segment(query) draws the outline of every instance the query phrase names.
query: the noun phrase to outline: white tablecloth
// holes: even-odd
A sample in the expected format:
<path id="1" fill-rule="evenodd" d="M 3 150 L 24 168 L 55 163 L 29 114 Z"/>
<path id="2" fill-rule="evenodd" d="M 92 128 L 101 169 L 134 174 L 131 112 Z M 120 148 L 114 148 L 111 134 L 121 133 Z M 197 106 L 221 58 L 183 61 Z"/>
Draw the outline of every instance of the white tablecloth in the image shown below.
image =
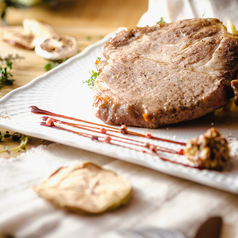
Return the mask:
<path id="1" fill-rule="evenodd" d="M 4 159 L 0 160 L 1 173 L 0 174 L 0 232 L 13 234 L 17 237 L 21 238 L 32 237 L 88 237 L 92 238 L 101 237 L 118 237 L 116 230 L 120 228 L 143 227 L 147 226 L 166 227 L 172 227 L 180 230 L 190 237 L 192 236 L 201 222 L 210 216 L 215 215 L 221 215 L 224 221 L 222 238 L 232 238 L 238 236 L 238 196 L 164 174 L 145 168 L 108 157 L 58 144 L 52 144 L 48 146 L 42 146 L 30 150 L 24 154 L 17 158 L 8 160 Z M 60 166 L 71 165 L 83 161 L 91 161 L 106 168 L 111 169 L 121 175 L 126 177 L 131 181 L 133 188 L 133 194 L 131 202 L 127 206 L 117 210 L 100 215 L 93 216 L 73 214 L 56 208 L 35 194 L 31 188 L 31 186 L 41 181 Z"/>

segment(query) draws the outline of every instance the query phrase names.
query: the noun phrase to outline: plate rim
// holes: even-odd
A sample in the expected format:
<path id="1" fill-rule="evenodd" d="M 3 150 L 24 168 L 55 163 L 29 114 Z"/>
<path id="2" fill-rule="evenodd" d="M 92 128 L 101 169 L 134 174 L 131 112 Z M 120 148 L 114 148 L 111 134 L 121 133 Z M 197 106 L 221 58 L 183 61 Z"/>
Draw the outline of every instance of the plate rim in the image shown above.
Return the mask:
<path id="1" fill-rule="evenodd" d="M 214 183 L 202 180 L 200 175 L 198 178 L 193 174 L 189 176 L 185 173 L 184 173 L 179 170 L 174 170 L 180 165 L 175 165 L 172 170 L 166 168 L 170 167 L 166 165 L 166 162 L 162 162 L 163 166 L 161 167 L 167 167 L 162 170 L 158 170 L 158 168 L 153 168 L 151 164 L 147 164 L 143 161 L 144 162 L 135 162 L 135 158 L 133 161 L 129 161 L 123 156 L 119 156 L 116 152 L 112 153 L 111 150 L 109 155 L 104 151 L 97 152 L 89 148 L 83 148 L 84 145 L 69 144 L 69 142 L 65 142 L 64 140 L 58 139 L 56 142 L 55 138 L 48 135 L 43 135 L 38 132 L 33 132 L 26 129 L 22 129 L 21 132 L 25 134 L 30 134 L 34 136 L 42 139 L 51 140 L 55 142 L 60 143 L 77 148 L 104 155 L 113 157 L 113 158 L 122 160 L 128 162 L 147 167 L 148 168 L 156 170 L 160 172 L 191 181 L 222 190 L 234 193 L 238 193 L 238 183 L 235 188 L 231 186 L 224 184 L 219 185 L 218 183 L 214 184 Z M 114 34 L 126 28 L 125 27 L 121 27 L 116 30 L 108 34 L 100 40 L 92 44 L 87 47 L 81 52 L 70 58 L 58 66 L 43 74 L 33 79 L 26 84 L 18 88 L 14 89 L 8 93 L 0 99 L 0 104 L 3 104 L 4 108 L 4 102 L 9 99 L 15 94 L 31 87 L 36 84 L 42 79 L 46 78 L 50 75 L 58 71 L 63 67 L 65 67 L 70 64 L 74 61 L 86 55 L 91 51 L 101 45 L 103 46 Z M 0 126 L 1 126 L 10 130 L 16 130 L 16 126 L 9 124 L 3 124 L 1 119 L 0 122 Z M 6 120 L 9 121 L 9 119 Z"/>

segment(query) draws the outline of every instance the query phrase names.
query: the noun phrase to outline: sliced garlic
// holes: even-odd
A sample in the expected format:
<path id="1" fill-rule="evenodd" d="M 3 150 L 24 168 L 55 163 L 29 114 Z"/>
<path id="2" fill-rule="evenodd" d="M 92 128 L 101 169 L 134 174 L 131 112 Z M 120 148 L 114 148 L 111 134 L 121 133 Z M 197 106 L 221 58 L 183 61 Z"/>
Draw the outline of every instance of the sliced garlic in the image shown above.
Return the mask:
<path id="1" fill-rule="evenodd" d="M 59 60 L 66 59 L 72 56 L 78 52 L 78 44 L 75 38 L 68 36 L 63 36 L 55 35 L 55 36 L 45 39 L 41 42 L 36 45 L 35 50 L 36 54 L 37 54 L 42 57 L 49 60 Z"/>

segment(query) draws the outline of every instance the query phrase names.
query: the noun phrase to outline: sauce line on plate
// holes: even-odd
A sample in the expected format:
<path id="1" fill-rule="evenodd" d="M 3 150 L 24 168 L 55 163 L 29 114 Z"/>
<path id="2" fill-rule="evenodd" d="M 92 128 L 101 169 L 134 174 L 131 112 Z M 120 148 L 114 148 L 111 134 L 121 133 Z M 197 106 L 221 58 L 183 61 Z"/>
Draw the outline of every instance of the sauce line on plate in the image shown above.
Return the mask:
<path id="1" fill-rule="evenodd" d="M 128 131 L 126 126 L 122 125 L 120 129 L 108 125 L 104 125 L 80 119 L 59 114 L 55 113 L 45 110 L 39 108 L 35 106 L 30 106 L 30 112 L 37 114 L 41 114 L 48 115 L 42 117 L 43 122 L 39 123 L 43 126 L 49 126 L 81 136 L 88 138 L 94 141 L 110 143 L 112 145 L 118 146 L 139 152 L 146 153 L 159 157 L 163 161 L 169 162 L 187 167 L 195 168 L 200 169 L 198 166 L 186 164 L 171 160 L 160 156 L 157 152 L 162 152 L 180 155 L 183 155 L 183 148 L 178 151 L 161 146 L 159 146 L 149 143 L 144 142 L 123 136 L 124 137 L 112 134 L 113 133 L 118 133 L 147 138 L 151 140 L 158 140 L 164 142 L 176 144 L 183 146 L 187 143 L 175 141 L 152 136 L 149 134 L 144 135 L 136 132 Z M 60 120 L 53 118 L 52 116 L 75 121 L 82 123 L 73 123 Z M 63 127 L 64 125 L 75 128 L 82 130 L 83 131 L 78 131 L 70 129 Z M 135 148 L 129 147 L 132 146 L 138 147 L 141 149 Z M 103 137 L 102 134 L 106 134 Z M 97 133 L 93 134 L 90 133 Z"/>

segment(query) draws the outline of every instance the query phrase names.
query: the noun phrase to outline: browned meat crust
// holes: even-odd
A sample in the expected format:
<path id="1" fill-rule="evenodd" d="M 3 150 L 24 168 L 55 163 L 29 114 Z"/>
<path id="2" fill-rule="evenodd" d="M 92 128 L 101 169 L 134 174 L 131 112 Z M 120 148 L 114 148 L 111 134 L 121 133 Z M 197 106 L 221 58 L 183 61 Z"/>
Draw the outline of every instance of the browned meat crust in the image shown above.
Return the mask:
<path id="1" fill-rule="evenodd" d="M 163 125 L 175 123 L 200 117 L 226 104 L 233 95 L 231 81 L 235 79 L 238 66 L 238 37 L 227 32 L 226 27 L 217 19 L 189 19 L 171 23 L 159 24 L 152 27 L 145 27 L 125 30 L 119 33 L 104 46 L 101 59 L 97 65 L 100 72 L 94 87 L 94 94 L 93 110 L 96 116 L 105 122 L 111 124 L 122 124 L 152 128 L 156 128 Z"/>

